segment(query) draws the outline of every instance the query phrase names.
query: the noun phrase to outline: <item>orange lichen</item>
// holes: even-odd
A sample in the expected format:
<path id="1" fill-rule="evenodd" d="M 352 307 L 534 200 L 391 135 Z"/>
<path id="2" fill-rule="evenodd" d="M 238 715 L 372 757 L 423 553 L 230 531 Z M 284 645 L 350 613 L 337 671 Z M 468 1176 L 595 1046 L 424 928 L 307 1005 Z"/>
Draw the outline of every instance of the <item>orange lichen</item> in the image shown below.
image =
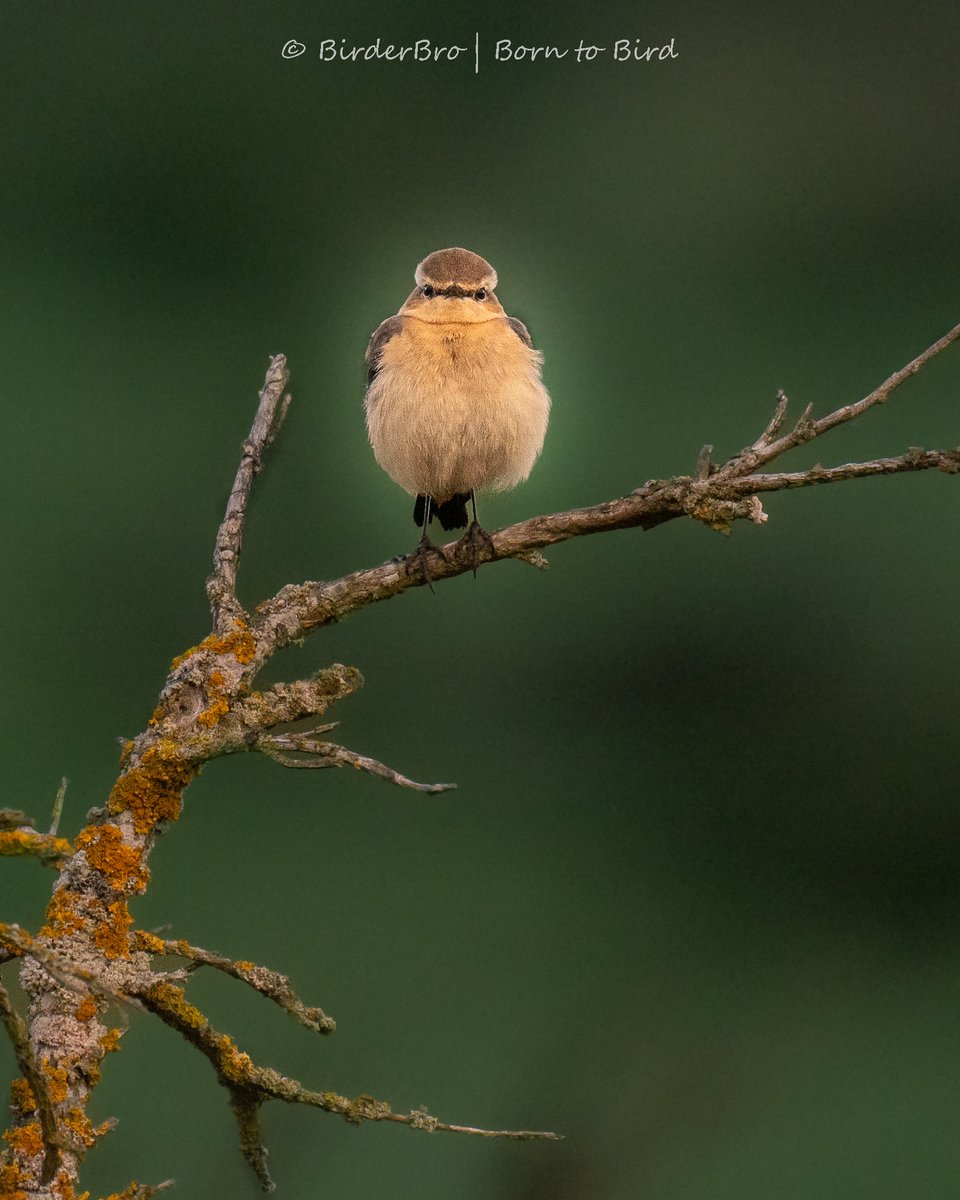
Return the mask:
<path id="1" fill-rule="evenodd" d="M 165 943 L 160 937 L 150 932 L 142 930 L 135 930 L 132 935 L 132 939 L 134 948 L 148 953 L 157 954 L 165 953 Z"/>
<path id="2" fill-rule="evenodd" d="M 235 621 L 237 631 L 221 636 L 211 634 L 197 645 L 190 647 L 171 661 L 171 670 L 175 669 L 193 655 L 203 651 L 210 651 L 216 654 L 232 654 L 237 662 L 244 665 L 252 661 L 255 656 L 255 641 L 245 621 L 239 619 Z"/>
<path id="3" fill-rule="evenodd" d="M 106 1129 L 96 1130 L 86 1115 L 80 1108 L 71 1108 L 62 1118 L 62 1124 L 73 1136 L 79 1143 L 90 1148 Z"/>
<path id="4" fill-rule="evenodd" d="M 175 1017 L 180 1027 L 188 1027 L 199 1031 L 208 1027 L 207 1019 L 200 1010 L 186 1000 L 184 990 L 164 981 L 150 986 L 145 993 L 146 998 L 158 1009 Z"/>
<path id="5" fill-rule="evenodd" d="M 209 728 L 218 723 L 220 719 L 229 712 L 229 706 L 227 700 L 222 697 L 218 697 L 211 704 L 211 705 L 199 713 L 196 718 L 199 723 Z"/>
<path id="6" fill-rule="evenodd" d="M 144 1191 L 138 1181 L 134 1180 L 122 1193 L 113 1193 L 103 1199 L 105 1200 L 135 1200 Z"/>
<path id="7" fill-rule="evenodd" d="M 100 826 L 87 826 L 76 838 L 76 847 L 85 851 L 89 864 L 102 873 L 110 886 L 116 891 L 126 893 L 136 893 L 145 891 L 149 878 L 149 871 L 141 862 L 141 852 L 138 848 L 125 844 L 121 829 L 115 825 L 109 824 Z"/>
<path id="8" fill-rule="evenodd" d="M 90 1192 L 86 1191 L 78 1195 L 75 1191 L 71 1180 L 66 1172 L 61 1170 L 51 1184 L 51 1191 L 55 1193 L 59 1200 L 89 1200 Z"/>
<path id="9" fill-rule="evenodd" d="M 141 835 L 149 833 L 158 823 L 176 821 L 180 812 L 182 792 L 196 772 L 196 768 L 187 763 L 178 755 L 176 743 L 169 739 L 163 739 L 145 751 L 138 765 L 121 776 L 114 785 L 107 802 L 107 811 L 116 814 L 127 811 L 131 814 L 136 832 Z"/>
<path id="10" fill-rule="evenodd" d="M 120 1048 L 120 1040 L 122 1036 L 122 1031 L 118 1028 L 111 1028 L 98 1040 L 105 1053 L 117 1052 Z"/>
<path id="11" fill-rule="evenodd" d="M 28 1082 L 24 1077 L 13 1079 L 10 1085 L 11 1107 L 21 1114 L 28 1114 L 36 1111 L 37 1106 L 33 1092 Z"/>
<path id="12" fill-rule="evenodd" d="M 62 888 L 54 892 L 48 905 L 46 913 L 47 923 L 40 929 L 40 934 L 52 940 L 66 937 L 83 928 L 87 920 L 76 908 L 85 901 L 83 896 L 66 888 Z"/>
<path id="13" fill-rule="evenodd" d="M 119 757 L 119 761 L 122 767 L 126 764 L 134 747 L 134 742 L 131 740 L 127 740 L 122 743 Z"/>
<path id="14" fill-rule="evenodd" d="M 253 1065 L 250 1056 L 239 1049 L 228 1035 L 222 1035 L 218 1041 L 220 1068 L 224 1077 L 235 1083 L 249 1082 L 250 1077 L 250 1071 Z"/>
<path id="15" fill-rule="evenodd" d="M 82 1000 L 75 1013 L 76 1018 L 82 1022 L 86 1022 L 92 1019 L 97 1013 L 97 1006 L 95 1001 L 91 997 L 87 997 Z"/>
<path id="16" fill-rule="evenodd" d="M 256 964 L 252 962 L 244 960 L 238 960 L 235 965 L 240 972 L 246 972 L 254 970 L 256 966 Z"/>
<path id="17" fill-rule="evenodd" d="M 70 856 L 74 850 L 68 840 L 49 835 L 42 834 L 30 829 L 0 830 L 0 855 L 6 856 L 21 855 L 30 855 L 38 857 L 45 864 L 57 864 Z"/>
<path id="18" fill-rule="evenodd" d="M 106 913 L 96 921 L 94 929 L 94 942 L 107 959 L 129 958 L 128 930 L 132 922 L 125 900 L 121 898 L 104 905 L 101 901 L 99 906 Z"/>
<path id="19" fill-rule="evenodd" d="M 66 1100 L 68 1092 L 68 1079 L 66 1069 L 51 1062 L 48 1057 L 44 1057 L 41 1064 L 41 1069 L 47 1080 L 47 1092 L 51 1101 L 55 1104 L 61 1104 Z"/>
<path id="20" fill-rule="evenodd" d="M 3 1133 L 3 1139 L 8 1142 L 11 1149 L 27 1157 L 39 1155 L 44 1152 L 44 1144 L 41 1127 L 39 1121 L 31 1121 L 29 1123 L 11 1128 Z"/>
<path id="21" fill-rule="evenodd" d="M 27 1193 L 20 1185 L 25 1183 L 22 1171 L 16 1164 L 7 1164 L 0 1166 L 0 1197 L 4 1200 L 27 1200 Z"/>

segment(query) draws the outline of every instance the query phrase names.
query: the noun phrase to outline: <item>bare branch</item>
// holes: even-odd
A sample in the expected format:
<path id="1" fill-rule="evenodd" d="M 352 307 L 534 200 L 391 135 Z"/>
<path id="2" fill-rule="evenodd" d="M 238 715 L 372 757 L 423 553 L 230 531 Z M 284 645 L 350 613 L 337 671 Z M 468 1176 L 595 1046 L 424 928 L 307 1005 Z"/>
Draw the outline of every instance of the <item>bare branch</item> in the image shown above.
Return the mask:
<path id="1" fill-rule="evenodd" d="M 248 438 L 243 446 L 241 459 L 215 544 L 213 572 L 206 582 L 215 631 L 222 632 L 232 629 L 237 618 L 244 615 L 236 594 L 236 584 L 247 505 L 254 477 L 262 469 L 263 455 L 278 433 L 289 407 L 290 397 L 282 395 L 289 376 L 284 355 L 276 355 L 271 360 L 259 398 L 258 409 Z"/>
<path id="2" fill-rule="evenodd" d="M 262 738 L 255 747 L 285 767 L 321 769 L 335 767 L 351 766 L 405 788 L 424 794 L 436 794 L 457 789 L 454 783 L 422 784 L 412 780 L 375 759 L 354 752 L 338 744 L 316 739 L 310 735 L 285 734 Z M 293 752 L 315 756 L 307 758 L 289 757 Z"/>
<path id="3" fill-rule="evenodd" d="M 59 827 L 59 823 L 62 815 L 66 793 L 69 781 L 66 777 L 62 777 L 56 794 L 53 808 L 49 833 L 52 837 L 56 835 Z"/>
<path id="4" fill-rule="evenodd" d="M 181 939 L 173 940 L 163 939 L 144 931 L 138 931 L 133 935 L 135 945 L 146 952 L 186 958 L 191 962 L 191 969 L 206 966 L 219 970 L 248 985 L 289 1013 L 303 1026 L 321 1034 L 329 1034 L 336 1028 L 336 1022 L 318 1007 L 305 1005 L 291 986 L 288 978 L 280 973 L 247 961 L 236 961 L 192 945 Z"/>

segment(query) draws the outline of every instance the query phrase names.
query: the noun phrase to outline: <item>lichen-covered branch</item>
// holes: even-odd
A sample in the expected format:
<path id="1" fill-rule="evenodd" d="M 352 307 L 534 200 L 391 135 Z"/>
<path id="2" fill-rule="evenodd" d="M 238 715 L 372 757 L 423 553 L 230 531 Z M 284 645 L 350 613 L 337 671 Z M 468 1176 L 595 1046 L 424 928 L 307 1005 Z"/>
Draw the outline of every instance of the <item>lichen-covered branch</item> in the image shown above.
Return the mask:
<path id="1" fill-rule="evenodd" d="M 285 975 L 248 961 L 233 960 L 192 945 L 181 939 L 173 940 L 160 938 L 154 934 L 137 930 L 133 939 L 136 947 L 152 954 L 180 957 L 190 960 L 188 970 L 209 966 L 226 974 L 251 987 L 289 1013 L 303 1026 L 321 1034 L 333 1033 L 337 1023 L 318 1007 L 305 1005 L 291 986 L 289 980 Z"/>
<path id="2" fill-rule="evenodd" d="M 43 1150 L 43 1160 L 40 1176 L 41 1183 L 46 1184 L 53 1179 L 58 1165 L 60 1134 L 47 1080 L 35 1058 L 26 1023 L 13 1007 L 5 987 L 0 981 L 0 1021 L 4 1026 L 13 1047 L 18 1066 L 23 1076 L 14 1089 L 14 1101 L 25 1114 L 36 1113 Z"/>
<path id="3" fill-rule="evenodd" d="M 187 1001 L 182 989 L 167 980 L 151 984 L 140 996 L 141 1002 L 203 1054 L 212 1065 L 221 1084 L 227 1089 L 238 1125 L 242 1150 L 266 1190 L 273 1190 L 273 1183 L 266 1167 L 266 1151 L 260 1138 L 259 1110 L 264 1101 L 275 1100 L 314 1107 L 339 1115 L 353 1125 L 368 1121 L 388 1121 L 405 1124 L 415 1129 L 461 1133 L 518 1140 L 546 1139 L 555 1141 L 559 1135 L 541 1131 L 499 1131 L 447 1124 L 420 1112 L 406 1114 L 395 1112 L 389 1104 L 364 1094 L 351 1099 L 330 1091 L 314 1091 L 270 1068 L 259 1067 L 229 1036 L 216 1030 L 198 1008 Z"/>
<path id="4" fill-rule="evenodd" d="M 36 829 L 34 821 L 20 810 L 0 808 L 0 856 L 34 856 L 45 866 L 58 867 L 72 854 L 73 848 L 67 840 L 56 836 L 56 827 L 65 787 L 65 780 L 58 792 L 53 824 L 49 833 L 43 834 Z"/>
<path id="5" fill-rule="evenodd" d="M 330 1032 L 331 1018 L 302 1004 L 282 974 L 133 930 L 128 902 L 150 884 L 148 860 L 157 837 L 181 816 L 184 792 L 206 765 L 227 754 L 258 750 L 287 766 L 352 767 L 422 793 L 437 793 L 452 785 L 416 783 L 393 768 L 324 738 L 336 721 L 307 730 L 283 728 L 320 717 L 363 684 L 357 669 L 335 663 L 310 677 L 255 690 L 258 673 L 279 649 L 323 626 L 422 583 L 424 574 L 398 559 L 330 581 L 288 585 L 248 614 L 236 595 L 245 517 L 254 480 L 290 404 L 285 358 L 272 358 L 216 541 L 207 591 L 213 619 L 212 633 L 173 659 L 155 710 L 141 733 L 123 745 L 118 776 L 102 807 L 92 810 L 72 846 L 51 832 L 41 835 L 20 812 L 0 820 L 0 853 L 28 853 L 59 870 L 43 927 L 32 937 L 11 924 L 0 928 L 0 957 L 18 956 L 30 1011 L 20 1019 L 4 995 L 4 1023 L 24 1073 L 0 1170 L 0 1194 L 31 1200 L 66 1200 L 74 1195 L 83 1155 L 111 1125 L 92 1126 L 86 1111 L 106 1053 L 118 1048 L 120 1032 L 104 1023 L 110 1004 L 141 1006 L 173 1026 L 210 1060 L 233 1102 L 244 1152 L 266 1187 L 270 1182 L 259 1131 L 259 1107 L 269 1099 L 312 1105 L 354 1121 L 393 1121 L 421 1129 L 515 1138 L 554 1136 L 520 1131 L 491 1131 L 442 1123 L 421 1110 L 403 1114 L 365 1095 L 351 1100 L 331 1091 L 315 1091 L 254 1063 L 187 1001 L 176 981 L 202 964 L 225 972 L 258 990 L 318 1032 Z M 591 506 L 532 518 L 494 533 L 486 544 L 451 543 L 429 555 L 429 573 L 434 584 L 494 561 L 515 557 L 542 567 L 544 548 L 577 537 L 631 527 L 647 530 L 684 516 L 726 533 L 735 521 L 766 522 L 760 498 L 765 493 L 873 476 L 932 470 L 960 472 L 960 451 L 912 449 L 897 457 L 780 473 L 764 470 L 782 455 L 869 411 L 960 336 L 960 324 L 862 399 L 815 419 L 809 408 L 787 429 L 787 398 L 780 393 L 772 418 L 754 442 L 719 466 L 704 446 L 690 476 L 649 481 L 632 493 Z M 157 954 L 177 954 L 189 960 L 183 971 L 157 972 L 152 963 Z M 123 1196 L 139 1200 L 160 1190 L 132 1183 Z M 43 1075 L 49 1105 L 30 1083 Z M 51 1146 L 58 1150 L 51 1178 Z"/>

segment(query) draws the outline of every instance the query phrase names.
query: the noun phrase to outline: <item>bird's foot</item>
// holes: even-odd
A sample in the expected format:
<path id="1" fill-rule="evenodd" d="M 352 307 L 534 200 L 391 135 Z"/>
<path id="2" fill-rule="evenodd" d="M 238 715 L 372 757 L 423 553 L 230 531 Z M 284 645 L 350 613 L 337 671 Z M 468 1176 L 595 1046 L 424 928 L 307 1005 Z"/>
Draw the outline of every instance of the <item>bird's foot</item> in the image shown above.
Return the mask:
<path id="1" fill-rule="evenodd" d="M 459 541 L 457 547 L 464 546 L 468 549 L 470 553 L 474 578 L 480 562 L 482 550 L 486 549 L 495 558 L 496 552 L 491 535 L 484 530 L 476 520 L 473 520 Z"/>
<path id="2" fill-rule="evenodd" d="M 432 577 L 429 565 L 430 552 L 438 554 L 443 557 L 442 551 L 432 542 L 425 532 L 420 540 L 417 549 L 406 557 L 405 562 L 407 572 L 412 574 L 416 572 L 420 574 L 424 583 L 433 591 Z"/>

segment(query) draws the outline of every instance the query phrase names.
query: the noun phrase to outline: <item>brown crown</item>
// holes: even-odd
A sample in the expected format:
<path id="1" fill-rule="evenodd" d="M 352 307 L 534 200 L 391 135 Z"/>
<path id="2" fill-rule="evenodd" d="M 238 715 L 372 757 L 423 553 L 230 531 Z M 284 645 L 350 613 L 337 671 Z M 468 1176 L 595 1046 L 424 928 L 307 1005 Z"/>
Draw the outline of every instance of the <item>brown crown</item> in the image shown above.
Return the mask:
<path id="1" fill-rule="evenodd" d="M 434 251 L 418 264 L 415 275 L 417 285 L 429 283 L 439 290 L 452 286 L 458 286 L 470 291 L 483 287 L 491 289 L 497 285 L 497 275 L 490 263 L 480 256 L 463 248 L 455 247 Z"/>

